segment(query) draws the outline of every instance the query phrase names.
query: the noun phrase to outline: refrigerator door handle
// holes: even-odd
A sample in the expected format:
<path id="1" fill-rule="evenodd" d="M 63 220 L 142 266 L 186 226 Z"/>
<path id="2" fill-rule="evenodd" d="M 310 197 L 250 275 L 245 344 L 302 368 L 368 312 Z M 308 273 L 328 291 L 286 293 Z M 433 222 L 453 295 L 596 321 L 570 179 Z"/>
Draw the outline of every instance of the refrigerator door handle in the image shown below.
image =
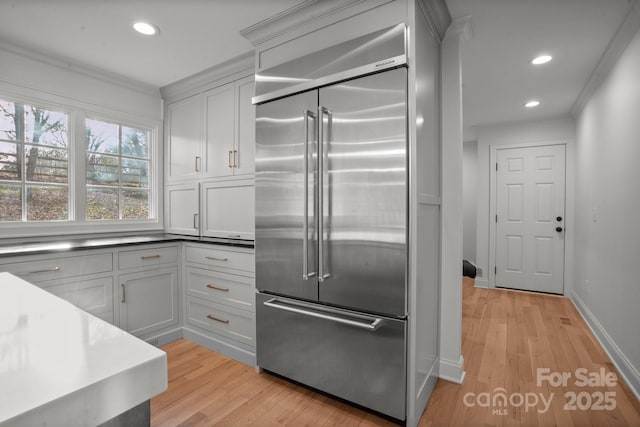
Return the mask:
<path id="1" fill-rule="evenodd" d="M 345 314 L 341 313 L 337 315 L 338 313 L 329 310 L 325 311 L 319 308 L 313 307 L 313 310 L 305 309 L 305 306 L 300 303 L 293 304 L 280 300 L 277 298 L 273 298 L 264 302 L 263 305 L 272 308 L 318 318 L 346 325 L 374 332 L 379 328 L 383 321 L 381 318 L 370 318 L 362 316 L 358 316 L 351 319 L 347 318 Z"/>
<path id="2" fill-rule="evenodd" d="M 308 261 L 309 229 L 308 223 L 309 215 L 309 211 L 308 207 L 309 203 L 309 172 L 308 168 L 309 158 L 309 118 L 315 119 L 318 117 L 314 113 L 308 110 L 304 110 L 304 130 L 305 134 L 304 145 L 303 173 L 304 177 L 304 198 L 303 241 L 303 280 L 307 280 L 311 277 L 315 276 L 317 272 L 309 272 Z"/>
<path id="3" fill-rule="evenodd" d="M 318 215 L 317 213 L 318 227 L 318 281 L 321 282 L 330 276 L 325 267 L 326 249 L 325 245 L 324 224 L 324 185 L 325 163 L 325 152 L 324 117 L 327 116 L 329 130 L 331 125 L 332 117 L 331 111 L 325 107 L 319 105 L 318 110 L 318 160 L 318 164 L 317 168 L 318 172 Z"/>

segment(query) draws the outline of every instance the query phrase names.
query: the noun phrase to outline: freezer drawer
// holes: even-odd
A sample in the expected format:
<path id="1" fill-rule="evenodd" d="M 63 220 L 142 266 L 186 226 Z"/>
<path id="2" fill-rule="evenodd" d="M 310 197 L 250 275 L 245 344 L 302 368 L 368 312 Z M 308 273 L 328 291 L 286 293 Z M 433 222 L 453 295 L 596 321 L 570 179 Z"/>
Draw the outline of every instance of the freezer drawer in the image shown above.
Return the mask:
<path id="1" fill-rule="evenodd" d="M 405 345 L 406 321 L 366 315 L 344 310 L 258 293 L 256 297 L 257 323 L 257 363 L 260 367 L 273 372 L 400 420 L 405 420 L 406 382 Z"/>

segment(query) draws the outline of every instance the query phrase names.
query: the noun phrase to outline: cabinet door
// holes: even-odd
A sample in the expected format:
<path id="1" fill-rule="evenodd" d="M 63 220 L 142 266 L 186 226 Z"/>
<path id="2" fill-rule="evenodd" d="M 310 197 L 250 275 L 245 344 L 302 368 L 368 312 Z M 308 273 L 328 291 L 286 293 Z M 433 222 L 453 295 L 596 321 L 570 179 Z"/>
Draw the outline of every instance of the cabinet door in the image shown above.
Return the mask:
<path id="1" fill-rule="evenodd" d="M 178 234 L 199 236 L 200 230 L 199 197 L 199 188 L 200 184 L 194 182 L 193 184 L 177 185 L 168 186 L 166 191 L 165 228 L 166 232 Z"/>
<path id="2" fill-rule="evenodd" d="M 46 283 L 38 285 L 43 289 L 47 291 L 104 320 L 112 324 L 114 323 L 113 278 L 112 276 L 102 278 L 86 279 L 77 278 L 75 281 Z"/>
<path id="3" fill-rule="evenodd" d="M 173 181 L 200 177 L 201 162 L 202 128 L 202 119 L 203 111 L 201 95 L 195 95 L 184 100 L 169 105 L 167 109 L 166 149 L 167 157 L 167 181 Z"/>
<path id="4" fill-rule="evenodd" d="M 177 281 L 178 271 L 177 266 L 134 273 L 119 275 L 120 327 L 137 336 L 141 336 L 178 324 L 178 296 Z"/>
<path id="5" fill-rule="evenodd" d="M 254 174 L 255 156 L 255 107 L 250 100 L 254 95 L 254 78 L 251 76 L 236 82 L 238 107 L 237 108 L 238 115 L 237 120 L 237 129 L 235 145 L 235 162 L 234 175 Z"/>
<path id="6" fill-rule="evenodd" d="M 203 220 L 202 236 L 232 238 L 254 240 L 254 213 L 255 209 L 253 180 L 238 180 L 236 181 L 226 181 L 203 184 L 203 207 L 206 214 Z"/>
<path id="7" fill-rule="evenodd" d="M 206 158 L 204 175 L 208 177 L 217 177 L 233 175 L 234 161 L 235 117 L 235 83 L 230 83 L 205 92 L 206 117 L 205 126 L 205 158 Z"/>

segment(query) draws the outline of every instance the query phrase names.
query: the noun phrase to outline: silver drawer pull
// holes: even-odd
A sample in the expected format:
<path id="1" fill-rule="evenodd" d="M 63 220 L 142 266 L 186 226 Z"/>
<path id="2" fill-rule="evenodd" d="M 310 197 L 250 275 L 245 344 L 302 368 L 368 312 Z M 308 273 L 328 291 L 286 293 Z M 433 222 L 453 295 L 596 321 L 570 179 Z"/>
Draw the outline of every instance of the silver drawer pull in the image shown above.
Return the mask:
<path id="1" fill-rule="evenodd" d="M 45 269 L 32 271 L 26 272 L 21 272 L 17 273 L 17 275 L 22 276 L 40 273 L 52 272 L 56 272 L 60 270 L 60 267 L 56 267 L 58 266 L 50 268 Z"/>
<path id="2" fill-rule="evenodd" d="M 218 258 L 210 256 L 206 256 L 205 258 L 210 260 L 219 261 L 228 261 L 228 259 L 226 258 Z"/>
<path id="3" fill-rule="evenodd" d="M 156 255 L 142 256 L 141 259 L 144 260 L 157 259 L 161 258 L 161 255 L 158 254 Z"/>
<path id="4" fill-rule="evenodd" d="M 276 298 L 273 298 L 264 302 L 263 305 L 277 309 L 318 318 L 359 328 L 373 332 L 377 330 L 383 321 L 381 318 L 362 318 L 365 322 L 360 321 L 360 317 L 358 315 L 358 320 L 352 320 L 347 318 L 335 316 L 326 312 L 322 312 L 318 309 L 313 309 L 317 311 L 306 310 L 302 304 L 299 308 L 297 305 L 287 303 Z M 371 321 L 368 324 L 367 321 Z"/>
<path id="5" fill-rule="evenodd" d="M 211 320 L 213 320 L 221 323 L 228 324 L 229 322 L 229 320 L 228 320 L 217 318 L 211 315 L 207 315 L 206 317 Z"/>
<path id="6" fill-rule="evenodd" d="M 225 288 L 216 286 L 212 284 L 207 284 L 206 287 L 211 289 L 220 290 L 218 291 L 228 292 L 229 290 L 229 288 Z"/>
<path id="7" fill-rule="evenodd" d="M 240 235 L 228 235 L 229 238 L 239 238 L 242 236 Z"/>

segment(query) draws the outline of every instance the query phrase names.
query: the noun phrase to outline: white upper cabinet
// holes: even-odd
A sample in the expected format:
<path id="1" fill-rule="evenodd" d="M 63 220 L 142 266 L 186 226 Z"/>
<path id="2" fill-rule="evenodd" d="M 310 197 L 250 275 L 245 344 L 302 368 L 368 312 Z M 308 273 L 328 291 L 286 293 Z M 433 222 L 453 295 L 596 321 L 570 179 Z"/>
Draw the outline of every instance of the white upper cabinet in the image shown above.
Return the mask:
<path id="1" fill-rule="evenodd" d="M 169 102 L 166 109 L 166 142 L 165 231 L 176 234 L 235 238 L 249 240 L 254 239 L 254 225 L 253 176 L 255 169 L 255 107 L 251 102 L 254 92 L 254 76 L 244 73 L 236 73 L 234 81 L 227 78 L 224 83 L 213 81 L 195 95 Z"/>
<path id="2" fill-rule="evenodd" d="M 165 220 L 165 231 L 171 233 L 196 236 L 200 235 L 200 183 L 189 183 L 167 186 L 165 194 L 166 199 Z"/>
<path id="3" fill-rule="evenodd" d="M 204 177 L 219 177 L 254 174 L 255 134 L 254 128 L 255 116 L 255 107 L 250 103 L 254 90 L 254 76 L 250 76 L 212 89 L 204 93 L 206 113 L 205 124 L 205 141 L 206 161 Z"/>
<path id="4" fill-rule="evenodd" d="M 202 165 L 201 151 L 202 141 L 202 96 L 198 94 L 168 105 L 167 112 L 167 127 L 166 131 L 167 137 L 166 151 L 167 159 L 166 178 L 168 182 L 191 179 L 200 177 Z"/>
<path id="5" fill-rule="evenodd" d="M 234 175 L 254 174 L 255 168 L 255 114 L 256 109 L 250 100 L 254 95 L 254 77 L 251 76 L 236 82 L 237 99 L 239 104 L 237 109 L 238 113 L 236 147 L 237 152 Z"/>

